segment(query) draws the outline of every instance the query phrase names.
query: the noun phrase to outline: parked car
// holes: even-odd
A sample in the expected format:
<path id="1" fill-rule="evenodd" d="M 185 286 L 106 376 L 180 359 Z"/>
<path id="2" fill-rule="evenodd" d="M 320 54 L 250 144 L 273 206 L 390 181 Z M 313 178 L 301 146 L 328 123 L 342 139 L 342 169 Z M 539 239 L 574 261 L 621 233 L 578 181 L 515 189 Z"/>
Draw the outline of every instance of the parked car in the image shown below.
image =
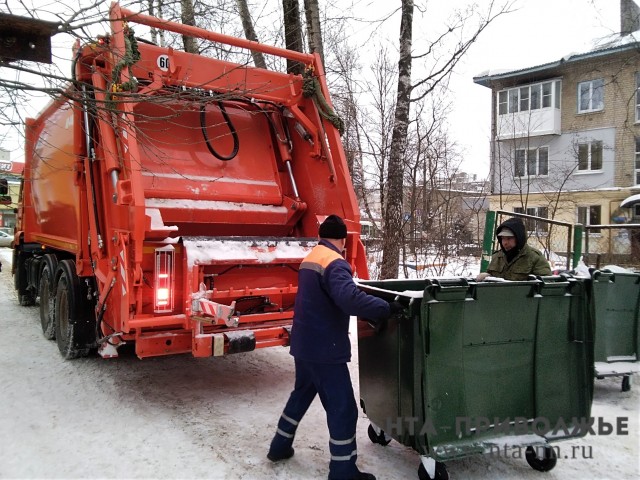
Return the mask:
<path id="1" fill-rule="evenodd" d="M 0 230 L 0 247 L 11 247 L 11 243 L 13 239 L 13 235 L 8 234 L 4 231 Z"/>

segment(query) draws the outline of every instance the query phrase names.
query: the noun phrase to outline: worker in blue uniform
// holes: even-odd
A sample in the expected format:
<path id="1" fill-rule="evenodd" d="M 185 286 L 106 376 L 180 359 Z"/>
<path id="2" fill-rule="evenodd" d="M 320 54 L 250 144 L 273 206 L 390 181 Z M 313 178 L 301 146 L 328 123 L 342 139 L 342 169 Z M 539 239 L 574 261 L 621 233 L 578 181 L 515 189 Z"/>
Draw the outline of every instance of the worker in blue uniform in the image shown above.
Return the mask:
<path id="1" fill-rule="evenodd" d="M 347 229 L 343 220 L 338 215 L 330 215 L 319 227 L 319 242 L 300 264 L 298 290 L 295 302 L 290 344 L 290 351 L 295 363 L 295 386 L 281 416 L 267 456 L 272 462 L 290 458 L 294 455 L 293 442 L 298 425 L 317 394 L 326 412 L 330 436 L 329 447 L 330 452 L 329 479 L 345 479 L 376 480 L 374 475 L 360 471 L 357 467 L 356 427 L 358 412 L 347 363 L 351 358 L 351 344 L 348 334 L 350 316 L 357 315 L 379 325 L 403 308 L 398 302 L 389 303 L 380 298 L 365 293 L 358 289 L 353 279 L 350 265 L 342 256 L 346 241 Z"/>

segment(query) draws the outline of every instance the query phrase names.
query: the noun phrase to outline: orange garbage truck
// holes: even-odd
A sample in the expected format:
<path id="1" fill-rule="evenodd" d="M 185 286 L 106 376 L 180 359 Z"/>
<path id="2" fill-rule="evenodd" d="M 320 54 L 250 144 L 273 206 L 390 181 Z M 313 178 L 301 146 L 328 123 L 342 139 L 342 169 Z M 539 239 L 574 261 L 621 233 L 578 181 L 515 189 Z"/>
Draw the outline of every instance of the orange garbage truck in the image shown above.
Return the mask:
<path id="1" fill-rule="evenodd" d="M 318 226 L 328 214 L 342 215 L 348 228 L 346 258 L 360 279 L 369 276 L 360 236 L 359 211 L 340 138 L 341 124 L 332 109 L 322 66 L 317 55 L 286 50 L 136 13 L 113 3 L 109 11 L 111 32 L 90 43 L 74 45 L 71 83 L 37 118 L 27 120 L 25 164 L 13 253 L 14 282 L 21 305 L 38 304 L 44 337 L 55 340 L 64 358 L 75 358 L 97 351 L 102 357 L 117 357 L 120 345 L 133 342 L 140 358 L 189 352 L 200 358 L 288 345 L 300 261 L 316 243 Z M 261 52 L 276 66 L 289 59 L 300 63 L 303 74 L 286 73 L 159 46 L 135 36 L 134 27 L 140 25 L 196 38 L 226 51 Z"/>

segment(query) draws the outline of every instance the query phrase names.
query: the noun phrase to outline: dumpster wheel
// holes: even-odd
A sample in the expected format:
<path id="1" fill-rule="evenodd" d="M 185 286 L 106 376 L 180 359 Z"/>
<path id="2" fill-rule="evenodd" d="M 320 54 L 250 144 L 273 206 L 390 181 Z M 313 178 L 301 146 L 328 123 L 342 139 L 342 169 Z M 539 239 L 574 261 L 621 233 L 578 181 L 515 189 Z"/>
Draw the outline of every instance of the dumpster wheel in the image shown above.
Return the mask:
<path id="1" fill-rule="evenodd" d="M 371 442 L 385 446 L 390 443 L 392 439 L 386 436 L 383 430 L 380 429 L 379 433 L 376 432 L 376 430 L 372 424 L 370 424 L 367 431 L 369 437 Z"/>
<path id="2" fill-rule="evenodd" d="M 449 476 L 448 472 L 444 463 L 435 461 L 435 474 L 433 479 L 429 474 L 426 468 L 423 463 L 420 463 L 418 470 L 418 476 L 419 480 L 448 480 Z"/>
<path id="3" fill-rule="evenodd" d="M 525 457 L 528 464 L 534 469 L 538 471 L 544 472 L 552 470 L 555 466 L 557 462 L 557 455 L 555 450 L 549 446 L 544 446 L 544 452 L 543 457 L 538 457 L 538 450 L 540 447 L 527 446 L 526 450 Z"/>
<path id="4" fill-rule="evenodd" d="M 624 375 L 622 380 L 621 389 L 622 392 L 626 392 L 630 391 L 631 387 L 631 380 L 630 375 Z"/>

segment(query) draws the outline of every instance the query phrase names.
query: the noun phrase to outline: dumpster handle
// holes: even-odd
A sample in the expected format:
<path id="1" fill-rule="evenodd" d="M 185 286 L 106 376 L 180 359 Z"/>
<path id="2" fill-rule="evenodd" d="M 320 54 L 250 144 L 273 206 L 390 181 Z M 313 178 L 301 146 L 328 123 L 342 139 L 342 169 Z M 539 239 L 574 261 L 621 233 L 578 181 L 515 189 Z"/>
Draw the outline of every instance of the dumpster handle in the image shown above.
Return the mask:
<path id="1" fill-rule="evenodd" d="M 409 301 L 407 303 L 405 298 L 399 295 L 396 295 L 393 300 L 394 301 L 400 303 L 403 307 L 407 308 L 411 308 L 410 307 L 414 301 L 414 297 L 410 297 Z"/>
<path id="2" fill-rule="evenodd" d="M 429 281 L 434 285 L 442 289 L 450 288 L 463 287 L 467 288 L 469 286 L 468 279 L 462 277 L 454 279 L 433 279 Z"/>
<path id="3" fill-rule="evenodd" d="M 594 281 L 604 281 L 615 282 L 615 274 L 612 272 L 608 270 L 594 270 L 592 274 L 592 277 Z M 602 279 L 599 278 L 602 277 Z"/>

